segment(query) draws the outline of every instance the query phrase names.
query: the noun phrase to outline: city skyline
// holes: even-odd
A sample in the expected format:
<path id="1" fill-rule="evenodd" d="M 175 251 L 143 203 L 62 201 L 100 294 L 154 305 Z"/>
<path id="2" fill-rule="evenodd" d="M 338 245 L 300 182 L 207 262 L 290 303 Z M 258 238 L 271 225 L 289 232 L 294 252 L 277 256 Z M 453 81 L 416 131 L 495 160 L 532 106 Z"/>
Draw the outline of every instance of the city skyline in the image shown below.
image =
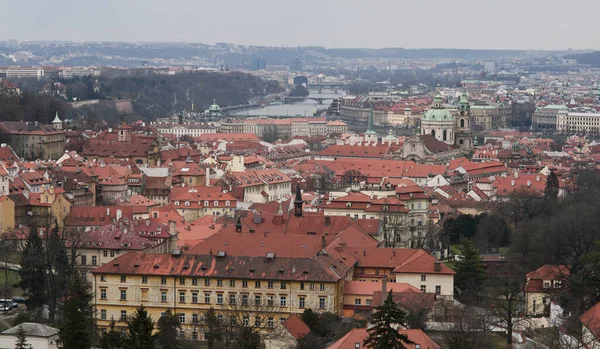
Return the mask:
<path id="1" fill-rule="evenodd" d="M 569 2 L 533 0 L 526 2 L 508 0 L 502 3 L 490 3 L 479 0 L 457 0 L 451 3 L 438 0 L 422 3 L 382 0 L 349 0 L 344 2 L 333 0 L 324 3 L 312 0 L 296 5 L 270 0 L 260 0 L 250 3 L 237 0 L 231 0 L 226 3 L 208 2 L 197 3 L 187 0 L 174 0 L 167 7 L 157 0 L 148 0 L 142 8 L 131 0 L 118 1 L 110 0 L 96 4 L 92 10 L 88 4 L 72 0 L 66 0 L 59 3 L 42 0 L 35 0 L 29 3 L 13 2 L 7 5 L 7 13 L 27 14 L 34 20 L 28 21 L 21 15 L 10 16 L 0 23 L 0 31 L 8 38 L 23 41 L 106 41 L 137 42 L 193 42 L 211 44 L 218 42 L 228 42 L 241 45 L 272 46 L 322 46 L 330 48 L 384 48 L 389 47 L 428 48 L 554 50 L 577 49 L 594 49 L 587 34 L 594 30 L 594 13 L 600 9 L 600 3 L 589 0 L 578 0 Z M 578 16 L 564 16 L 576 12 Z"/>

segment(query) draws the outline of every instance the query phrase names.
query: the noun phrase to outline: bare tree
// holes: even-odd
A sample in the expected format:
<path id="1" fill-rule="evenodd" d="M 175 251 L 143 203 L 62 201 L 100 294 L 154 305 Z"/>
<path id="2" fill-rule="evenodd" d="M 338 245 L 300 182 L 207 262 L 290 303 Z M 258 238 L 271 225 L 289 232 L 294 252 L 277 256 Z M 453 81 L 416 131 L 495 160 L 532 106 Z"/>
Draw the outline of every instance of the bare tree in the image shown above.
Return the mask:
<path id="1" fill-rule="evenodd" d="M 489 317 L 479 309 L 465 306 L 460 304 L 450 304 L 450 311 L 453 316 L 453 320 L 449 329 L 445 332 L 443 337 L 448 349 L 474 349 L 491 347 L 490 336 L 491 325 L 489 321 Z"/>
<path id="2" fill-rule="evenodd" d="M 277 342 L 282 333 L 281 318 L 281 313 L 279 304 L 274 297 L 261 295 L 253 295 L 249 293 L 230 293 L 228 298 L 224 300 L 226 303 L 221 309 L 216 311 L 222 318 L 220 324 L 221 340 L 214 346 L 217 348 L 228 349 L 232 348 L 247 349 L 259 348 L 261 344 L 267 341 Z"/>
<path id="3" fill-rule="evenodd" d="M 527 321 L 527 318 L 523 316 L 526 309 L 524 298 L 524 293 L 526 280 L 525 273 L 522 269 L 522 263 L 515 259 L 507 262 L 503 275 L 492 278 L 488 278 L 487 289 L 487 300 L 489 303 L 489 313 L 492 324 L 505 328 L 507 333 L 507 344 L 512 344 L 512 334 L 515 326 Z"/>

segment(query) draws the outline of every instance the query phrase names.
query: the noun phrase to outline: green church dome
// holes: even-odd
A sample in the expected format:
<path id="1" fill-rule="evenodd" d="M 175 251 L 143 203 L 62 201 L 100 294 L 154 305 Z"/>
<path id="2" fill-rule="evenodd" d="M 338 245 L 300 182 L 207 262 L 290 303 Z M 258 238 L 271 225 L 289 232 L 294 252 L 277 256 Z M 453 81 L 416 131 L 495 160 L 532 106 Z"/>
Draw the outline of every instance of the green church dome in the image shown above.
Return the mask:
<path id="1" fill-rule="evenodd" d="M 450 121 L 454 120 L 452 113 L 448 110 L 444 108 L 443 99 L 442 95 L 438 92 L 435 96 L 432 108 L 427 111 L 423 114 L 422 121 L 439 121 L 441 122 L 446 121 Z"/>
<path id="2" fill-rule="evenodd" d="M 424 121 L 450 121 L 454 120 L 454 117 L 450 111 L 446 109 L 437 109 L 433 108 L 425 112 L 422 119 Z"/>

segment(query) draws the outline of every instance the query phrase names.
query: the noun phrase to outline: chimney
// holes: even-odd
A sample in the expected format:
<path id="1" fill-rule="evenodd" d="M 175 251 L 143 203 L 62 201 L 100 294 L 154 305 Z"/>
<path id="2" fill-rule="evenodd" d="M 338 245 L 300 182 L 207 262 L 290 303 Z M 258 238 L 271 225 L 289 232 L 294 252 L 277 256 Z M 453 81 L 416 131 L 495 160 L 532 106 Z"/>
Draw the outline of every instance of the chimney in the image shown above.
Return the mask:
<path id="1" fill-rule="evenodd" d="M 363 249 L 363 256 L 366 256 L 366 249 Z"/>
<path id="2" fill-rule="evenodd" d="M 145 220 L 145 224 L 147 228 L 148 227 L 150 226 L 150 219 L 149 218 Z"/>
<path id="3" fill-rule="evenodd" d="M 121 209 L 117 209 L 116 214 L 116 219 L 117 221 L 121 219 L 122 217 L 122 213 Z"/>
<path id="4" fill-rule="evenodd" d="M 325 216 L 325 226 L 327 226 L 331 225 L 331 217 L 329 216 Z"/>
<path id="5" fill-rule="evenodd" d="M 176 221 L 172 220 L 170 220 L 169 223 L 169 232 L 171 236 L 173 236 L 177 235 Z"/>
<path id="6" fill-rule="evenodd" d="M 240 216 L 238 216 L 237 219 L 235 226 L 236 228 L 236 233 L 241 233 L 242 231 L 242 225 Z M 265 238 L 266 236 L 266 231 L 265 233 Z"/>
<path id="7" fill-rule="evenodd" d="M 513 180 L 515 179 L 511 180 L 511 186 L 515 186 L 515 180 Z"/>
<path id="8" fill-rule="evenodd" d="M 107 207 L 106 210 L 106 215 L 110 217 L 110 207 Z"/>
<path id="9" fill-rule="evenodd" d="M 539 182 L 540 181 L 540 177 L 538 174 L 536 177 L 536 182 Z"/>
<path id="10" fill-rule="evenodd" d="M 519 173 L 518 169 L 514 171 L 514 178 L 517 179 L 519 178 Z"/>
<path id="11" fill-rule="evenodd" d="M 531 186 L 531 182 L 529 179 L 527 182 L 527 186 L 530 187 Z"/>
<path id="12" fill-rule="evenodd" d="M 439 261 L 435 261 L 434 264 L 434 271 L 436 272 L 440 272 L 441 270 L 441 262 Z"/>
<path id="13" fill-rule="evenodd" d="M 382 278 L 382 290 L 381 288 L 382 294 L 382 299 L 386 299 L 385 298 L 387 294 L 387 276 L 384 276 L 383 280 Z"/>
<path id="14" fill-rule="evenodd" d="M 324 249 L 325 249 L 326 245 L 326 238 L 323 234 L 321 237 L 321 248 Z"/>
<path id="15" fill-rule="evenodd" d="M 208 187 L 210 186 L 210 167 L 206 167 L 205 172 L 205 186 Z"/>

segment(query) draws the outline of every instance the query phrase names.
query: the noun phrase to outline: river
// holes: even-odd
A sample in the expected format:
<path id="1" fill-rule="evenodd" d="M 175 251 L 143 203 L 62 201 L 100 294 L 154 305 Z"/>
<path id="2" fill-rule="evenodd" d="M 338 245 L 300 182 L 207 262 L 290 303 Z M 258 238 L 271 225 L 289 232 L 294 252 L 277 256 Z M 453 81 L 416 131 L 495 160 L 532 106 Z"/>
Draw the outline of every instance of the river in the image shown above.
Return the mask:
<path id="1" fill-rule="evenodd" d="M 296 116 L 307 117 L 312 116 L 316 111 L 328 108 L 332 101 L 332 100 L 343 96 L 343 93 L 334 93 L 336 91 L 324 89 L 321 94 L 316 91 L 310 91 L 310 95 L 304 100 L 288 104 L 284 104 L 270 105 L 262 108 L 244 111 L 236 113 L 233 115 L 248 116 L 287 116 L 292 117 Z M 322 104 L 318 104 L 317 101 L 309 99 L 310 97 L 317 98 L 327 98 Z"/>

